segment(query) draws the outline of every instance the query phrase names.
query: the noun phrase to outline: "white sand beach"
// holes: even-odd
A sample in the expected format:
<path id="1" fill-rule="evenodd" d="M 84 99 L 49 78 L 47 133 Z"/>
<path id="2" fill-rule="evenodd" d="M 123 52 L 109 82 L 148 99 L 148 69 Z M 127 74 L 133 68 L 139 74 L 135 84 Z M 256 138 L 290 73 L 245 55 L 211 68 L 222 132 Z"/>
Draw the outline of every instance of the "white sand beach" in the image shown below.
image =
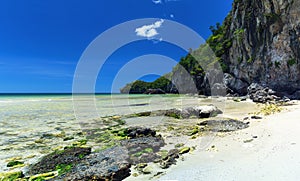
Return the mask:
<path id="1" fill-rule="evenodd" d="M 300 168 L 300 121 L 299 117 L 300 113 L 300 107 L 299 102 L 294 102 L 297 104 L 285 108 L 283 112 L 267 116 L 260 120 L 250 120 L 250 127 L 240 131 L 230 133 L 226 133 L 224 137 L 216 136 L 208 149 L 198 150 L 184 156 L 185 161 L 178 161 L 177 165 L 173 166 L 167 170 L 166 174 L 159 178 L 160 181 L 169 180 L 178 180 L 182 181 L 187 180 L 239 180 L 299 180 L 300 174 L 299 170 Z"/>

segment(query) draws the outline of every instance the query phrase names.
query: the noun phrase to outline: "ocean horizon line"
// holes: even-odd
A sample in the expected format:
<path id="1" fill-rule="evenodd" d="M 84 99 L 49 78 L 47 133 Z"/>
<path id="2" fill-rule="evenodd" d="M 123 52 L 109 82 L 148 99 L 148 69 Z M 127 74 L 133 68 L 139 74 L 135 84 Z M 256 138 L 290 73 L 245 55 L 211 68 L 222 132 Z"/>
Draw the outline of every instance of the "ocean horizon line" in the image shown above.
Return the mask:
<path id="1" fill-rule="evenodd" d="M 60 93 L 54 92 L 45 93 L 41 92 L 43 93 L 35 92 L 37 93 L 31 92 L 33 93 L 0 93 L 0 96 L 18 95 L 74 95 L 72 94 L 81 95 L 88 95 L 92 94 L 99 95 L 106 95 L 119 94 L 123 94 L 121 93 L 113 93 L 105 92 L 89 93 L 62 93 L 64 92 Z"/>

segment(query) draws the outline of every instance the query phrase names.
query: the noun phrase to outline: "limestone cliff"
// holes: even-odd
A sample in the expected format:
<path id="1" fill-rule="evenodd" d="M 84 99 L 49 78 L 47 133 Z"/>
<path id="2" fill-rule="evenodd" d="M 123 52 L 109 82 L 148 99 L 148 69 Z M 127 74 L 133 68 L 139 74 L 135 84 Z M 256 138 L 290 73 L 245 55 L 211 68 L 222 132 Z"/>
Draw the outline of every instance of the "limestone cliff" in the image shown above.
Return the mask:
<path id="1" fill-rule="evenodd" d="M 208 81 L 208 75 L 212 76 L 214 72 L 204 72 L 203 65 L 207 65 L 211 62 L 219 62 L 224 72 L 224 85 L 216 85 L 226 87 L 227 93 L 233 95 L 237 94 L 244 95 L 248 94 L 247 87 L 254 83 L 260 84 L 264 87 L 268 87 L 276 91 L 281 95 L 283 94 L 290 97 L 300 99 L 300 0 L 234 0 L 231 11 L 225 19 L 223 23 L 211 28 L 212 34 L 208 39 L 206 45 L 202 45 L 196 50 L 191 51 L 187 56 L 182 58 L 179 63 L 184 70 L 180 69 L 176 66 L 170 75 L 172 82 L 176 87 L 180 93 L 197 93 L 210 95 L 211 86 L 215 86 L 213 82 Z M 194 85 L 186 85 L 191 77 L 194 81 Z M 209 56 L 212 49 L 215 58 Z M 197 60 L 201 60 L 201 67 Z M 190 75 L 184 75 L 185 72 Z M 169 92 L 169 90 L 164 91 Z"/>
<path id="2" fill-rule="evenodd" d="M 230 47 L 220 56 L 227 66 L 227 72 L 231 74 L 235 77 L 249 84 L 255 82 L 269 87 L 277 91 L 284 92 L 291 94 L 300 89 L 300 4 L 300 0 L 235 0 L 231 11 L 223 23 L 225 36 L 225 39 L 231 41 Z"/>

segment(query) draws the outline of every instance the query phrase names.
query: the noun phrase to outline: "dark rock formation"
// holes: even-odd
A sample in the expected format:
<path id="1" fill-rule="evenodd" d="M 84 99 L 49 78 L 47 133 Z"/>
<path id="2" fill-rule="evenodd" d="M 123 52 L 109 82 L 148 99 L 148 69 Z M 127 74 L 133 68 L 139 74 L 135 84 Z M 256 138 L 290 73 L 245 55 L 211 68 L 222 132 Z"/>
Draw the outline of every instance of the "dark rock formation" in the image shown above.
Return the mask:
<path id="1" fill-rule="evenodd" d="M 165 116 L 167 116 L 177 118 L 181 118 L 186 119 L 191 117 L 204 118 L 214 117 L 215 116 L 222 113 L 223 112 L 216 107 L 212 105 L 208 105 L 210 106 L 203 106 L 189 107 L 181 109 L 172 109 L 168 110 L 165 112 Z"/>
<path id="2" fill-rule="evenodd" d="M 248 94 L 253 101 L 254 102 L 263 103 L 272 102 L 276 102 L 281 100 L 281 101 L 285 101 L 285 99 L 283 100 L 283 98 L 276 96 L 276 92 L 271 89 L 267 87 L 265 88 L 260 85 L 256 83 L 252 83 L 248 88 Z"/>
<path id="3" fill-rule="evenodd" d="M 177 149 L 171 149 L 167 154 L 167 156 L 163 157 L 160 161 L 160 167 L 164 169 L 169 168 L 171 165 L 176 164 L 177 161 L 175 160 L 179 158 L 179 150 Z"/>
<path id="4" fill-rule="evenodd" d="M 182 109 L 177 108 L 166 110 L 149 111 L 145 112 L 137 113 L 123 116 L 127 118 L 134 117 L 153 116 L 163 116 L 172 117 L 177 119 L 181 119 L 181 118 L 185 119 L 193 117 L 202 118 L 207 118 L 217 116 L 217 115 L 222 113 L 222 111 L 217 108 L 217 107 L 213 105 L 210 105 L 206 106 L 199 106 L 182 108 Z"/>
<path id="5" fill-rule="evenodd" d="M 230 74 L 226 73 L 224 75 L 224 83 L 227 88 L 229 88 L 230 89 L 226 91 L 229 93 L 237 93 L 242 96 L 246 95 L 247 93 L 248 83 L 245 82 L 241 80 L 236 78 Z"/>
<path id="6" fill-rule="evenodd" d="M 31 166 L 29 168 L 28 174 L 32 175 L 54 171 L 59 164 L 63 164 L 67 165 L 71 164 L 75 164 L 81 161 L 83 157 L 90 154 L 91 152 L 91 148 L 71 147 L 72 148 L 67 148 L 63 150 L 56 151 L 42 158 L 38 163 L 34 164 Z"/>
<path id="7" fill-rule="evenodd" d="M 148 137 L 141 137 L 133 139 L 125 140 L 121 142 L 121 146 L 125 147 L 128 151 L 128 154 L 130 155 L 129 162 L 135 164 L 152 162 L 158 158 L 160 156 L 156 155 L 156 154 L 162 146 L 166 145 L 165 144 L 164 140 L 160 137 L 154 137 L 150 136 Z"/>
<path id="8" fill-rule="evenodd" d="M 129 138 L 134 139 L 132 138 L 143 137 L 149 137 L 147 136 L 155 137 L 156 133 L 156 131 L 149 128 L 137 127 L 131 127 L 126 129 L 125 133 Z"/>
<path id="9" fill-rule="evenodd" d="M 128 152 L 126 148 L 122 147 L 114 147 L 99 153 L 94 153 L 86 157 L 83 161 L 78 164 L 69 172 L 64 175 L 60 176 L 57 180 L 62 179 L 60 180 L 65 180 L 69 181 L 74 180 L 100 180 L 98 181 L 112 180 L 116 181 L 118 180 L 122 180 L 130 175 L 130 163 L 127 161 L 128 157 Z"/>
<path id="10" fill-rule="evenodd" d="M 249 125 L 240 121 L 236 120 L 229 119 L 231 120 L 210 120 L 199 123 L 200 126 L 204 126 L 204 130 L 206 131 L 219 132 L 227 132 L 236 131 L 242 129 L 248 128 L 249 126 Z"/>
<path id="11" fill-rule="evenodd" d="M 118 145 L 99 152 L 95 152 L 91 153 L 91 148 L 71 147 L 64 150 L 60 150 L 45 156 L 37 163 L 30 166 L 27 174 L 32 175 L 40 173 L 52 172 L 56 170 L 60 174 L 51 180 L 103 180 L 122 180 L 130 175 L 130 168 L 131 164 L 135 164 L 153 162 L 161 157 L 157 154 L 161 147 L 166 144 L 160 135 L 157 136 L 155 131 L 148 128 L 136 127 L 132 127 L 130 128 L 124 128 L 118 131 L 117 133 L 129 139 L 119 140 Z"/>
<path id="12" fill-rule="evenodd" d="M 300 13 L 300 0 L 239 0 L 235 0 L 233 4 L 233 8 L 223 24 L 225 28 L 225 39 L 231 40 L 231 47 L 222 56 L 222 58 L 228 66 L 228 70 L 234 77 L 239 79 L 248 84 L 254 83 L 258 83 L 279 92 L 284 92 L 291 95 L 300 89 L 300 21 L 299 17 Z M 232 89 L 240 90 L 240 83 L 235 83 L 229 86 Z M 244 85 L 242 88 L 244 94 Z"/>

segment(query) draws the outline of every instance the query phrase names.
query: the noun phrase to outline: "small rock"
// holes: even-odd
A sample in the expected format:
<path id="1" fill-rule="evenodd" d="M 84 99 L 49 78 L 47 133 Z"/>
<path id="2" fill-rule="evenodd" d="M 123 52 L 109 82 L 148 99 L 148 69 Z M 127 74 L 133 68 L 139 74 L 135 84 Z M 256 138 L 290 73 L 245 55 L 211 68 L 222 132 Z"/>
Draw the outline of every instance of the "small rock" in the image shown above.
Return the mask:
<path id="1" fill-rule="evenodd" d="M 180 149 L 179 154 L 184 154 L 189 152 L 190 151 L 190 147 L 182 147 L 184 148 Z"/>
<path id="2" fill-rule="evenodd" d="M 10 161 L 7 165 L 7 167 L 14 167 L 24 165 L 24 162 L 20 161 L 16 161 L 18 160 L 14 161 Z"/>
<path id="3" fill-rule="evenodd" d="M 184 144 L 183 143 L 179 143 L 175 145 L 175 148 L 179 148 L 184 146 Z"/>
<path id="4" fill-rule="evenodd" d="M 244 143 L 249 143 L 253 141 L 253 139 L 248 139 L 250 140 L 245 140 Z"/>
<path id="5" fill-rule="evenodd" d="M 132 176 L 134 177 L 138 177 L 140 175 L 137 173 L 133 173 Z"/>
<path id="6" fill-rule="evenodd" d="M 258 116 L 251 116 L 251 119 L 262 119 L 262 117 Z"/>
<path id="7" fill-rule="evenodd" d="M 145 174 L 149 174 L 153 172 L 153 168 L 150 166 L 148 166 L 146 167 L 141 171 Z"/>
<path id="8" fill-rule="evenodd" d="M 135 127 L 130 127 L 132 128 L 128 128 L 125 132 L 126 135 L 127 133 L 128 137 L 133 138 L 142 137 L 153 136 L 153 138 L 156 134 L 156 131 L 149 129 L 151 128 Z"/>
<path id="9" fill-rule="evenodd" d="M 73 140 L 75 138 L 72 136 L 70 137 L 66 137 L 62 140 L 65 141 Z"/>
<path id="10" fill-rule="evenodd" d="M 140 163 L 136 165 L 135 168 L 136 170 L 141 171 L 146 167 L 149 165 L 146 163 Z"/>
<path id="11" fill-rule="evenodd" d="M 253 136 L 254 139 L 258 138 L 258 136 Z"/>
<path id="12" fill-rule="evenodd" d="M 153 176 L 155 177 L 160 175 L 164 173 L 165 172 L 158 172 Z"/>

